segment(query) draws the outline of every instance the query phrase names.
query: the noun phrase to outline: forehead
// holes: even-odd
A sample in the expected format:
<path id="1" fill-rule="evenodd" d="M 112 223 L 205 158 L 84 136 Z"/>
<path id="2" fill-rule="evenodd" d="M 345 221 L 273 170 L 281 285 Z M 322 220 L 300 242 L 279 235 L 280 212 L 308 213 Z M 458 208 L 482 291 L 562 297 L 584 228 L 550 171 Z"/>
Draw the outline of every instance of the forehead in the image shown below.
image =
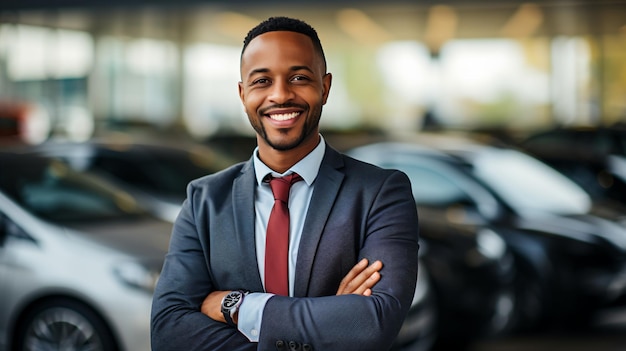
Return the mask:
<path id="1" fill-rule="evenodd" d="M 300 61 L 299 64 L 311 66 L 319 64 L 321 57 L 316 51 L 312 41 L 308 36 L 300 33 L 288 31 L 272 31 L 260 35 L 254 38 L 248 45 L 242 55 L 241 66 L 243 72 L 252 69 L 265 68 L 259 67 L 272 62 L 295 63 L 294 61 Z"/>

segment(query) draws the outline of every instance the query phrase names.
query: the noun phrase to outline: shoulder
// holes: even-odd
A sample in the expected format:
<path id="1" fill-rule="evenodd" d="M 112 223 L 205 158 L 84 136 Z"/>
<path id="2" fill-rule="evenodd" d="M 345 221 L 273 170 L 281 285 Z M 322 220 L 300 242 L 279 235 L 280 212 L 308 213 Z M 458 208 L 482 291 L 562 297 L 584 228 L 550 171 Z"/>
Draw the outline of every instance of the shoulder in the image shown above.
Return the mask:
<path id="1" fill-rule="evenodd" d="M 248 167 L 251 167 L 250 161 L 244 161 L 232 165 L 215 173 L 210 174 L 194 180 L 189 183 L 187 191 L 192 192 L 196 190 L 203 189 L 206 191 L 217 191 L 231 188 L 234 181 L 244 173 Z"/>
<path id="2" fill-rule="evenodd" d="M 354 192 L 376 193 L 382 191 L 388 191 L 389 187 L 403 189 L 403 191 L 410 193 L 410 181 L 407 175 L 399 170 L 383 168 L 354 158 L 348 155 L 331 148 L 327 148 L 327 151 L 319 173 L 329 176 L 338 176 L 342 178 L 343 187 L 347 190 Z"/>
<path id="3" fill-rule="evenodd" d="M 342 170 L 345 174 L 349 176 L 353 175 L 359 177 L 370 179 L 384 179 L 395 176 L 405 176 L 403 172 L 393 169 L 382 168 L 376 165 L 362 161 L 340 152 L 328 146 L 326 154 L 325 161 L 337 169 Z"/>

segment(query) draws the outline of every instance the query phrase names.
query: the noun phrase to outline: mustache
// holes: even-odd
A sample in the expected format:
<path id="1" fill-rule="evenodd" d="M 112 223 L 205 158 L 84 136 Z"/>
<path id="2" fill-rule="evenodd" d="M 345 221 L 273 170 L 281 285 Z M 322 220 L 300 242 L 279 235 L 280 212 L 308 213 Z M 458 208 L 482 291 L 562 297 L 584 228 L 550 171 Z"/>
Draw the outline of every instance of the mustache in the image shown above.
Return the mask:
<path id="1" fill-rule="evenodd" d="M 277 104 L 266 107 L 259 110 L 259 114 L 263 115 L 268 113 L 267 112 L 273 109 L 295 108 L 305 110 L 308 108 L 305 106 L 300 104 L 292 103 L 286 103 L 284 104 Z"/>

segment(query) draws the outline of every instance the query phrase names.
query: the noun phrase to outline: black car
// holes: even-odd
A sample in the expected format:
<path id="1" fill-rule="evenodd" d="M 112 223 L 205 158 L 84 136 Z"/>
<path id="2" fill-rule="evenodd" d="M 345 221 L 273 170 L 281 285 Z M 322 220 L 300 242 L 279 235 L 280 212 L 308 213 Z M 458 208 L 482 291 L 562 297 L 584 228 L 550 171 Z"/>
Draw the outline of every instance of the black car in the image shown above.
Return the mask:
<path id="1" fill-rule="evenodd" d="M 64 161 L 73 170 L 99 177 L 126 191 L 139 201 L 143 206 L 159 218 L 173 222 L 178 214 L 180 207 L 186 195 L 186 187 L 189 181 L 218 171 L 234 163 L 233 159 L 208 147 L 192 143 L 151 140 L 142 141 L 125 138 L 105 138 L 81 142 L 72 142 L 51 140 L 40 145 L 13 148 L 15 152 L 22 152 L 26 154 L 35 154 Z"/>
<path id="2" fill-rule="evenodd" d="M 509 148 L 499 148 L 457 137 L 423 134 L 407 138 L 399 137 L 392 142 L 375 143 L 351 150 L 350 155 L 383 167 L 399 169 L 407 173 L 411 181 L 420 216 L 422 236 L 435 256 L 452 255 L 451 248 L 465 240 L 472 240 L 489 253 L 503 245 L 493 237 L 502 238 L 514 255 L 515 274 L 514 316 L 516 330 L 565 325 L 576 326 L 583 325 L 597 309 L 614 301 L 626 291 L 626 228 L 617 215 L 606 209 L 592 208 L 592 201 L 582 189 L 562 175 L 532 157 Z M 453 256 L 441 261 L 447 263 L 449 267 L 438 267 L 425 258 L 438 294 L 443 327 L 464 328 L 469 324 L 461 316 L 470 318 L 482 313 L 489 304 L 478 299 L 482 297 L 479 291 L 468 291 L 466 287 L 472 285 L 466 272 L 453 270 L 472 266 L 467 264 L 451 265 L 462 260 L 482 264 L 483 258 L 472 257 L 469 252 L 467 256 Z M 447 238 L 446 244 L 435 250 L 434 239 Z M 453 290 L 444 283 L 447 279 L 458 284 Z M 488 282 L 474 283 L 473 289 Z M 466 311 L 462 315 L 454 310 Z M 491 235 L 481 237 L 485 232 Z"/>
<path id="3" fill-rule="evenodd" d="M 626 126 L 614 125 L 612 126 L 578 127 L 560 127 L 536 132 L 522 139 L 518 144 L 522 149 L 558 170 L 581 186 L 597 201 L 616 201 L 626 206 Z"/>
<path id="4" fill-rule="evenodd" d="M 420 271 L 425 273 L 433 286 L 438 316 L 436 347 L 460 349 L 469 345 L 477 338 L 507 334 L 513 326 L 513 318 L 516 305 L 514 283 L 515 270 L 513 256 L 501 234 L 489 226 L 482 226 L 475 224 L 463 223 L 460 208 L 451 207 L 444 210 L 444 203 L 436 207 L 423 206 L 418 200 L 422 262 Z M 370 146 L 357 147 L 347 151 L 349 155 L 384 167 L 395 168 L 405 171 L 411 178 L 413 184 L 416 180 L 410 169 L 396 159 L 395 149 L 386 144 L 374 144 Z M 413 185 L 414 195 L 418 196 L 420 191 L 431 192 L 431 196 L 439 196 L 441 189 L 434 184 L 422 183 L 424 187 Z"/>

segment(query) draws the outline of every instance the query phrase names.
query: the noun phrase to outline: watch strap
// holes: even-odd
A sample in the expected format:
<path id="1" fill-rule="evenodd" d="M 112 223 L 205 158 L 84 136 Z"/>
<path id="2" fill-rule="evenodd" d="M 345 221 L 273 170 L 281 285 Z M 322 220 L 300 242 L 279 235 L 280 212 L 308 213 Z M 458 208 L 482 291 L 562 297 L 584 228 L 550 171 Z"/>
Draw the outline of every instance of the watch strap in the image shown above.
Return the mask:
<path id="1" fill-rule="evenodd" d="M 231 326 L 236 327 L 237 325 L 234 321 L 231 315 L 231 312 L 232 310 L 233 316 L 237 309 L 238 308 L 233 308 L 231 311 L 222 311 L 223 314 L 227 324 Z"/>

